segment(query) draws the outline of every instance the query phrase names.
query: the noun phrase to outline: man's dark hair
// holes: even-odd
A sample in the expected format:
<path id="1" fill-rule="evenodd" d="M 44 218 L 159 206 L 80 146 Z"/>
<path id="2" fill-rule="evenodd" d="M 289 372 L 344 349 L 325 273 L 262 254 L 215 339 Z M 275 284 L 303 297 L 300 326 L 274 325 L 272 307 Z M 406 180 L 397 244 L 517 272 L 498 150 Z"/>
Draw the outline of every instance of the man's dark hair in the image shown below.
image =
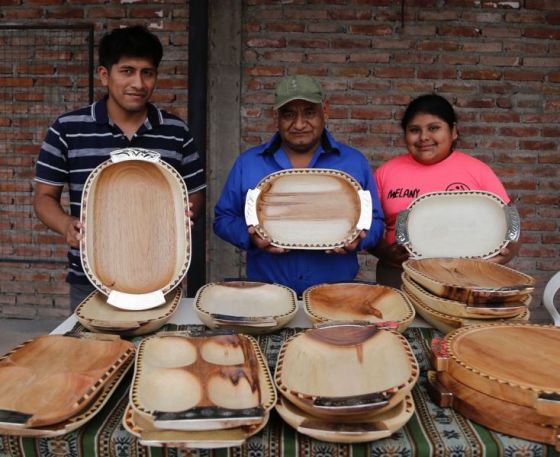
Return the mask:
<path id="1" fill-rule="evenodd" d="M 128 57 L 145 58 L 151 60 L 154 66 L 158 67 L 163 55 L 163 49 L 160 40 L 144 26 L 139 25 L 128 27 L 115 29 L 102 37 L 99 46 L 99 65 L 110 69 L 112 65 L 116 63 L 124 56 Z"/>
<path id="2" fill-rule="evenodd" d="M 445 121 L 451 129 L 457 122 L 457 117 L 452 105 L 443 97 L 434 93 L 422 95 L 416 98 L 408 105 L 401 121 L 401 126 L 404 131 L 412 119 L 416 114 L 420 113 L 433 115 L 438 117 Z"/>

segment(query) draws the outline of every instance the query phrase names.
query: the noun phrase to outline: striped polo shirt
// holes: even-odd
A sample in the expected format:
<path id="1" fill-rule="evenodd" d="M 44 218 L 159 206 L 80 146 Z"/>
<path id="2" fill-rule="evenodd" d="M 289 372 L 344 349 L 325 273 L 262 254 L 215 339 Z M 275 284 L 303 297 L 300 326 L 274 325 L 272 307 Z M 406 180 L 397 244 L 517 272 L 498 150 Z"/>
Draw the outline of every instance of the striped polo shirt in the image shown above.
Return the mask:
<path id="1" fill-rule="evenodd" d="M 148 115 L 144 123 L 130 140 L 107 115 L 107 96 L 91 105 L 60 116 L 50 128 L 42 145 L 36 166 L 35 181 L 54 186 L 68 185 L 71 215 L 79 218 L 83 188 L 88 176 L 98 165 L 109 159 L 111 152 L 117 149 L 132 147 L 149 149 L 160 153 L 163 160 L 175 168 L 184 179 L 189 193 L 200 191 L 206 187 L 204 173 L 199 154 L 186 124 L 179 117 L 162 110 L 151 104 L 148 105 Z M 67 281 L 71 283 L 85 284 L 89 282 L 82 269 L 79 250 L 71 248 L 68 254 L 69 266 Z"/>

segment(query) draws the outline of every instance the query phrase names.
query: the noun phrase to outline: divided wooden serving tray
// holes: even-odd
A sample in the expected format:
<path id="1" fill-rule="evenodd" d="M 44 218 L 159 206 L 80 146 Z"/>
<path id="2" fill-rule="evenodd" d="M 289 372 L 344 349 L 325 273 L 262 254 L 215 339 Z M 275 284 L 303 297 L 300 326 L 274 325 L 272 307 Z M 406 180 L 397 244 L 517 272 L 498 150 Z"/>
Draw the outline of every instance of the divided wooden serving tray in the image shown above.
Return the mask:
<path id="1" fill-rule="evenodd" d="M 280 351 L 275 372 L 275 382 L 280 394 L 308 414 L 316 417 L 343 422 L 364 421 L 396 406 L 412 388 L 418 379 L 419 367 L 409 344 L 401 334 L 392 329 L 380 329 L 373 324 L 328 324 L 296 334 L 284 343 Z"/>
<path id="2" fill-rule="evenodd" d="M 295 315 L 298 309 L 296 292 L 283 285 L 241 280 L 233 280 L 206 284 L 198 290 L 193 303 L 195 312 L 204 324 L 211 328 L 230 328 L 240 333 L 257 334 L 269 333 L 286 325 Z"/>
<path id="3" fill-rule="evenodd" d="M 43 427 L 62 422 L 81 412 L 92 402 L 115 373 L 134 356 L 134 344 L 111 335 L 91 335 L 81 337 L 54 335 L 42 336 L 28 341 L 17 347 L 0 359 L 0 427 L 5 428 Z"/>
<path id="4" fill-rule="evenodd" d="M 414 200 L 407 209 L 398 214 L 396 226 L 396 240 L 408 250 L 412 258 L 448 257 L 487 258 L 494 256 L 511 241 L 518 240 L 520 233 L 520 222 L 516 207 L 506 205 L 498 196 L 489 192 L 480 191 L 428 192 Z"/>
<path id="5" fill-rule="evenodd" d="M 249 336 L 224 331 L 202 332 L 164 332 L 145 339 L 140 343 L 137 353 L 134 377 L 130 394 L 130 402 L 135 412 L 157 428 L 196 431 L 225 429 L 262 423 L 263 418 L 276 402 L 276 394 L 266 362 L 255 339 Z"/>
<path id="6" fill-rule="evenodd" d="M 178 309 L 183 294 L 180 286 L 165 295 L 165 303 L 159 307 L 136 311 L 123 310 L 107 304 L 107 296 L 98 291 L 92 293 L 78 306 L 75 312 L 77 320 L 86 328 L 94 332 L 111 333 L 127 336 L 136 336 L 154 332 L 171 319 Z"/>
<path id="7" fill-rule="evenodd" d="M 269 240 L 272 245 L 285 248 L 306 249 L 329 249 L 342 246 L 354 240 L 362 230 L 369 230 L 372 220 L 372 205 L 370 192 L 362 189 L 360 184 L 350 175 L 341 171 L 328 169 L 304 169 L 296 168 L 273 173 L 261 180 L 255 189 L 250 189 L 246 195 L 245 212 L 245 219 L 248 226 L 254 226 L 260 236 Z"/>
<path id="8" fill-rule="evenodd" d="M 560 417 L 560 328 L 526 323 L 491 323 L 493 324 L 473 325 L 453 331 L 440 340 L 435 340 L 432 346 L 434 356 L 433 365 L 437 372 L 446 372 L 455 380 L 473 389 L 492 397 L 533 409 L 538 415 Z"/>
<path id="9" fill-rule="evenodd" d="M 397 322 L 399 332 L 403 332 L 412 322 L 415 316 L 415 311 L 407 296 L 400 291 L 393 288 L 374 284 L 358 283 L 337 283 L 335 284 L 322 284 L 310 287 L 303 292 L 304 310 L 313 323 L 352 321 L 382 322 L 391 321 Z"/>
<path id="10" fill-rule="evenodd" d="M 92 171 L 83 188 L 81 221 L 86 228 L 80 246 L 80 252 L 85 274 L 95 287 L 108 297 L 108 303 L 119 308 L 134 310 L 148 309 L 163 304 L 165 295 L 179 285 L 189 268 L 191 247 L 190 222 L 187 215 L 188 195 L 184 181 L 176 170 L 162 160 L 157 152 L 141 149 L 126 148 L 112 152 L 110 159 L 104 162 Z"/>

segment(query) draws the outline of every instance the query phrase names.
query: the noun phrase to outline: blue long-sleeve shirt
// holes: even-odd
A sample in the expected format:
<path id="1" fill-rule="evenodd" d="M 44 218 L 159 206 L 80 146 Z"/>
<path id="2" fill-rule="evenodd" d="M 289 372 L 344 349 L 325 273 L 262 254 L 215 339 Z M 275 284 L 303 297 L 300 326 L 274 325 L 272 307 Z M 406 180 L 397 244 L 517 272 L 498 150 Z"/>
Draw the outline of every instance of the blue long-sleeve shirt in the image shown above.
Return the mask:
<path id="1" fill-rule="evenodd" d="M 282 148 L 279 135 L 275 134 L 269 142 L 250 149 L 241 154 L 234 163 L 215 209 L 214 231 L 221 238 L 242 249 L 247 250 L 247 277 L 251 280 L 279 283 L 292 288 L 299 296 L 307 288 L 313 285 L 354 279 L 359 269 L 357 254 L 359 250 L 375 246 L 381 238 L 384 228 L 383 212 L 379 200 L 371 167 L 363 154 L 355 149 L 335 141 L 325 129 L 320 146 L 309 164 L 309 168 L 322 168 L 340 170 L 353 176 L 363 188 L 371 193 L 373 210 L 372 225 L 365 238 L 361 240 L 357 251 L 343 255 L 335 254 L 327 254 L 323 251 L 307 250 L 292 250 L 284 254 L 272 254 L 255 247 L 251 244 L 244 216 L 245 199 L 248 190 L 256 187 L 261 180 L 271 173 L 286 169 L 293 168 L 286 153 Z"/>

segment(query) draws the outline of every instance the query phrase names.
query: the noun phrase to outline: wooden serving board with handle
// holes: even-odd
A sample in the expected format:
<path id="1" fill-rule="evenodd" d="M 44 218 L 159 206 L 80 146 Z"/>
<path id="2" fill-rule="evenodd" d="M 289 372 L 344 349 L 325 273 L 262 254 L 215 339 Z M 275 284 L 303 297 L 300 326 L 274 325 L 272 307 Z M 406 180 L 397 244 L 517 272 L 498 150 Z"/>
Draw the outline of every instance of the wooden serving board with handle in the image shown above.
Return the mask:
<path id="1" fill-rule="evenodd" d="M 433 357 L 433 366 L 439 372 L 447 372 L 452 378 L 473 389 L 495 398 L 532 408 L 539 414 L 547 416 L 560 416 L 560 328 L 524 323 L 494 323 L 468 326 L 451 332 L 443 339 L 432 344 Z"/>

